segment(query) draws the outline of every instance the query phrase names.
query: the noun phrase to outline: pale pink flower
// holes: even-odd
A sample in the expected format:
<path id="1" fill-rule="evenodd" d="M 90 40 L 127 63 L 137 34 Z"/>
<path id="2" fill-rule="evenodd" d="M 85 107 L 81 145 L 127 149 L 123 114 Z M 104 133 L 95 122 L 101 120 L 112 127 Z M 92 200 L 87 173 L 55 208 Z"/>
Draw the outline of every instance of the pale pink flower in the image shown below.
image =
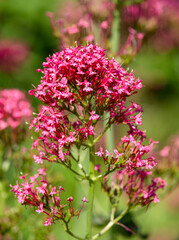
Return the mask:
<path id="1" fill-rule="evenodd" d="M 99 152 L 95 152 L 96 155 L 102 157 L 103 153 L 104 155 L 103 149 L 104 148 L 100 147 L 100 151 Z"/>
<path id="2" fill-rule="evenodd" d="M 48 226 L 51 225 L 52 222 L 51 222 L 49 218 L 47 218 L 45 222 L 44 220 L 44 226 Z"/>

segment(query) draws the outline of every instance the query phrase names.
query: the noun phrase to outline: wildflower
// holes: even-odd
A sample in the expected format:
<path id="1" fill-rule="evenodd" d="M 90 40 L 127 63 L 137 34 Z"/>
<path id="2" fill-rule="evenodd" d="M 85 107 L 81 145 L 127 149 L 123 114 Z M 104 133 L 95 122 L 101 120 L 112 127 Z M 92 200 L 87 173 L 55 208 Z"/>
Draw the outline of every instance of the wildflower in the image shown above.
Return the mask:
<path id="1" fill-rule="evenodd" d="M 44 226 L 48 226 L 51 225 L 51 222 L 49 218 L 47 218 L 45 222 L 44 220 Z"/>
<path id="2" fill-rule="evenodd" d="M 24 62 L 26 60 L 29 53 L 28 47 L 27 47 L 25 43 L 19 41 L 15 41 L 6 39 L 2 39 L 1 41 L 0 39 L 0 69 L 6 72 L 13 72 L 17 70 Z"/>
<path id="3" fill-rule="evenodd" d="M 51 185 L 48 181 L 46 177 L 46 169 L 39 169 L 37 174 L 33 176 L 29 177 L 30 181 L 30 184 L 27 178 L 28 174 L 20 176 L 21 177 L 18 178 L 23 179 L 24 182 L 18 184 L 18 183 L 14 186 L 10 185 L 11 189 L 14 193 L 16 198 L 18 198 L 18 202 L 24 205 L 35 206 L 33 207 L 38 208 L 35 210 L 38 214 L 42 213 L 48 216 L 47 220 L 44 223 L 45 226 L 51 225 L 56 220 L 62 219 L 66 217 L 68 214 L 68 209 L 70 210 L 71 217 L 76 216 L 80 217 L 79 216 L 81 211 L 80 209 L 80 212 L 75 210 L 72 205 L 73 198 L 71 197 L 70 197 L 66 200 L 69 201 L 69 208 L 65 205 L 64 204 L 60 204 L 60 198 L 61 193 L 65 189 L 60 186 L 56 187 Z M 88 202 L 84 196 L 82 208 L 84 204 L 84 202 Z M 66 208 L 63 207 L 66 206 Z M 48 217 L 51 216 L 51 218 Z"/>
<path id="4" fill-rule="evenodd" d="M 108 120 L 109 125 L 112 122 L 117 124 L 123 122 L 129 124 L 130 128 L 134 124 L 141 125 L 141 107 L 134 103 L 129 107 L 125 106 L 127 97 L 133 95 L 136 91 L 142 87 L 140 79 L 135 80 L 134 75 L 126 71 L 113 59 L 110 60 L 105 57 L 105 52 L 101 47 L 90 44 L 85 47 L 81 46 L 67 48 L 60 52 L 54 53 L 52 57 L 47 58 L 47 62 L 43 63 L 44 68 L 42 72 L 44 74 L 40 84 L 35 89 L 28 92 L 48 105 L 43 107 L 41 111 L 33 121 L 30 128 L 35 127 L 35 131 L 41 130 L 41 137 L 34 143 L 34 147 L 38 149 L 41 148 L 41 154 L 34 157 L 37 162 L 42 163 L 42 158 L 48 160 L 47 152 L 49 151 L 62 161 L 67 161 L 71 147 L 79 141 L 85 142 L 89 135 L 95 135 L 95 127 L 97 121 L 104 112 L 109 112 L 110 117 Z M 87 100 L 94 98 L 95 110 L 92 108 L 92 103 Z M 85 113 L 86 109 L 89 109 L 90 116 L 86 118 Z M 69 113 L 75 116 L 74 121 L 71 120 Z M 84 106 L 84 101 L 89 104 Z"/>
<path id="5" fill-rule="evenodd" d="M 100 173 L 100 169 L 101 165 L 100 164 L 96 164 L 94 168 L 94 170 L 98 172 L 99 173 Z"/>
<path id="6" fill-rule="evenodd" d="M 94 109 L 91 113 L 90 111 L 90 115 L 91 115 L 89 119 L 90 120 L 95 120 L 99 119 L 99 115 L 95 114 L 95 113 Z"/>
<path id="7" fill-rule="evenodd" d="M 122 169 L 124 170 L 116 171 L 115 175 L 112 176 L 112 182 L 111 186 L 109 186 L 105 178 L 103 185 L 102 183 L 103 188 L 107 191 L 110 191 L 110 195 L 113 196 L 112 192 L 117 191 L 114 196 L 121 193 L 121 191 L 127 192 L 126 193 L 128 197 L 128 204 L 131 206 L 139 205 L 144 206 L 148 206 L 153 202 L 157 203 L 159 200 L 156 194 L 156 193 L 159 189 L 163 189 L 166 185 L 166 182 L 160 178 L 152 178 L 151 176 L 152 172 L 143 170 L 141 169 L 132 170 Z"/>
<path id="8" fill-rule="evenodd" d="M 39 209 L 38 209 L 35 211 L 39 213 L 43 212 L 43 203 L 40 203 Z"/>
<path id="9" fill-rule="evenodd" d="M 101 148 L 100 146 L 100 151 L 95 153 L 96 155 L 101 157 L 104 153 L 103 150 L 102 146 Z"/>
<path id="10" fill-rule="evenodd" d="M 26 98 L 24 94 L 24 93 L 17 89 L 5 89 L 0 91 L 0 130 L 3 130 L 9 127 L 13 129 L 17 128 L 20 125 L 31 118 L 32 114 L 32 109 L 30 104 Z"/>

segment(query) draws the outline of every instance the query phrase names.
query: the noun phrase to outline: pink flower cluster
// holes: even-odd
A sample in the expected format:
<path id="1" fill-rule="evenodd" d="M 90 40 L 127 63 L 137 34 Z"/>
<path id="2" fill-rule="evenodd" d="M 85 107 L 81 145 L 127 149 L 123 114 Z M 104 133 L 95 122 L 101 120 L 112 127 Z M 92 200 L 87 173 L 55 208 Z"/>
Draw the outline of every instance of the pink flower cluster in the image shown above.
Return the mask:
<path id="1" fill-rule="evenodd" d="M 26 120 L 30 119 L 32 115 L 32 110 L 31 106 L 29 102 L 26 98 L 24 94 L 24 93 L 17 89 L 5 89 L 0 91 L 0 130 L 3 130 L 9 127 L 13 129 L 16 128 Z"/>
<path id="2" fill-rule="evenodd" d="M 50 12 L 46 13 L 50 20 L 54 34 L 54 35 L 60 37 L 61 43 L 61 48 L 59 49 L 69 46 L 73 44 L 74 40 L 76 40 L 80 43 L 87 42 L 94 43 L 95 39 L 95 35 L 94 26 L 98 26 L 100 33 L 100 44 L 102 45 L 106 40 L 111 31 L 112 22 L 113 18 L 113 13 L 115 8 L 115 4 L 110 1 L 103 0 L 97 1 L 92 0 L 92 1 L 81 0 L 80 2 L 69 1 L 63 5 L 63 3 L 60 7 L 59 14 L 58 12 L 59 17 L 55 22 L 54 18 L 54 14 Z M 74 13 L 74 9 L 76 10 Z M 98 41 L 99 44 L 99 38 Z"/>
<path id="3" fill-rule="evenodd" d="M 151 177 L 152 172 L 143 170 L 142 169 L 138 169 L 132 170 L 125 169 L 115 172 L 115 175 L 112 176 L 112 182 L 110 186 L 108 184 L 107 178 L 103 179 L 102 187 L 107 191 L 110 196 L 115 196 L 117 199 L 124 191 L 127 195 L 128 199 L 128 205 L 133 206 L 139 205 L 144 206 L 150 206 L 148 205 L 152 202 L 156 202 L 155 203 L 160 201 L 157 196 L 156 193 L 159 189 L 163 189 L 166 185 L 166 182 L 159 177 L 155 178 Z"/>
<path id="4" fill-rule="evenodd" d="M 34 90 L 28 92 L 38 98 L 46 104 L 37 116 L 33 121 L 30 127 L 35 127 L 35 131 L 40 131 L 40 136 L 32 145 L 40 151 L 40 156 L 35 156 L 36 162 L 42 163 L 42 159 L 50 160 L 47 154 L 52 154 L 62 161 L 69 161 L 70 150 L 72 145 L 85 144 L 89 135 L 96 135 L 95 130 L 95 126 L 102 117 L 104 113 L 109 113 L 109 117 L 106 121 L 106 127 L 114 123 L 117 124 L 123 123 L 129 126 L 133 133 L 141 135 L 142 138 L 144 133 L 136 129 L 136 125 L 142 125 L 141 121 L 142 109 L 138 104 L 134 103 L 126 104 L 127 98 L 136 93 L 142 86 L 141 79 L 136 80 L 133 73 L 129 73 L 125 70 L 113 59 L 110 60 L 105 57 L 105 51 L 99 47 L 91 44 L 86 46 L 79 46 L 67 48 L 60 52 L 54 53 L 52 57 L 47 58 L 47 62 L 43 63 L 44 69 L 37 71 L 44 73 L 41 82 Z"/>
<path id="5" fill-rule="evenodd" d="M 121 49 L 120 50 L 120 56 L 123 58 L 124 55 L 124 61 L 127 57 L 128 55 L 130 61 L 130 57 L 132 57 L 136 55 L 140 50 L 142 46 L 142 41 L 144 37 L 144 35 L 143 33 L 139 33 L 135 30 L 132 28 L 127 29 L 129 30 L 129 34 L 127 39 L 125 43 Z"/>
<path id="6" fill-rule="evenodd" d="M 158 155 L 160 155 L 157 157 L 161 159 L 161 163 L 159 163 L 159 168 L 161 168 L 165 166 L 168 170 L 168 168 L 177 170 L 179 166 L 179 137 L 177 134 L 176 136 L 172 136 L 169 142 L 168 141 L 168 145 L 164 146 L 163 149 L 160 150 Z"/>
<path id="7" fill-rule="evenodd" d="M 140 3 L 141 4 L 136 4 L 125 7 L 122 8 L 122 21 L 125 28 L 128 26 L 142 29 L 143 32 L 149 32 L 154 33 L 150 36 L 148 36 L 150 42 L 156 49 L 160 51 L 162 50 L 166 50 L 170 49 L 174 47 L 178 47 L 179 43 L 179 39 L 178 28 L 177 28 L 179 20 L 179 0 L 147 0 Z M 160 40 L 163 39 L 163 41 Z"/>
<path id="8" fill-rule="evenodd" d="M 162 12 L 164 7 L 165 1 L 166 0 L 146 0 L 148 1 L 144 1 L 140 4 L 136 4 L 128 6 L 123 8 L 122 14 L 123 20 L 132 23 L 135 21 L 139 20 L 139 18 L 149 19 L 150 18 L 155 17 L 153 18 L 158 18 Z"/>
<path id="9" fill-rule="evenodd" d="M 104 0 L 100 0 L 96 1 L 92 0 L 90 1 L 82 0 L 78 1 L 80 2 L 69 1 L 60 7 L 59 15 L 59 19 L 55 20 L 54 14 L 50 12 L 47 13 L 48 18 L 49 17 L 54 35 L 60 39 L 60 44 L 59 48 L 60 50 L 66 47 L 73 45 L 74 41 L 77 41 L 78 43 L 83 45 L 86 41 L 93 44 L 97 43 L 101 46 L 108 50 L 108 54 L 111 56 L 111 48 L 109 41 L 111 41 L 114 18 L 114 12 L 119 10 L 117 4 L 110 1 Z M 120 57 L 123 64 L 129 57 L 129 62 L 140 50 L 143 37 L 143 33 L 137 33 L 134 29 L 131 35 L 131 29 L 129 35 L 127 40 L 123 47 L 117 46 L 116 51 L 112 53 L 114 55 Z M 74 13 L 74 8 L 76 10 Z"/>
<path id="10" fill-rule="evenodd" d="M 146 156 L 147 153 L 149 153 L 152 147 L 155 142 L 151 140 L 151 143 L 148 145 L 144 145 L 143 142 L 145 138 L 141 138 L 141 136 L 134 133 L 127 136 L 124 136 L 118 146 L 117 149 L 113 149 L 114 153 L 111 153 L 107 150 L 103 151 L 103 148 L 101 147 L 99 152 L 94 153 L 103 158 L 105 164 L 110 166 L 114 168 L 116 165 L 118 169 L 119 168 L 124 168 L 127 170 L 131 171 L 131 169 L 140 169 L 138 168 L 147 169 L 151 169 L 155 166 L 156 166 L 155 158 L 152 156 Z"/>
<path id="11" fill-rule="evenodd" d="M 16 71 L 19 67 L 25 60 L 27 57 L 29 53 L 29 49 L 28 48 L 23 42 L 10 40 L 5 39 L 1 39 L 3 40 L 0 40 L 0 69 L 6 72 L 11 72 Z"/>
<path id="12" fill-rule="evenodd" d="M 10 185 L 11 189 L 14 193 L 17 198 L 19 203 L 23 205 L 27 205 L 35 207 L 37 213 L 44 213 L 47 217 L 46 221 L 43 222 L 45 226 L 51 225 L 56 220 L 63 220 L 65 221 L 68 217 L 72 218 L 74 216 L 79 216 L 84 205 L 87 201 L 85 197 L 82 200 L 82 205 L 79 211 L 73 208 L 72 202 L 74 201 L 72 197 L 67 198 L 66 201 L 67 203 L 63 204 L 61 198 L 61 194 L 64 189 L 60 186 L 56 187 L 51 185 L 47 180 L 46 173 L 46 169 L 41 168 L 38 169 L 38 173 L 33 176 L 29 177 L 29 180 L 27 180 L 27 175 L 22 175 L 18 178 L 25 181 L 21 183 L 18 183 L 14 186 Z"/>
<path id="13" fill-rule="evenodd" d="M 105 179 L 105 186 L 107 186 L 107 176 L 112 172 L 118 170 L 112 181 L 117 181 L 118 173 L 123 174 L 123 181 L 127 178 L 131 183 L 127 185 L 127 182 L 124 189 L 128 194 L 131 200 L 135 198 L 135 204 L 140 203 L 146 205 L 153 201 L 157 201 L 156 192 L 159 188 L 164 188 L 164 181 L 160 179 L 154 179 L 150 185 L 144 184 L 145 176 L 149 175 L 148 169 L 152 169 L 156 165 L 155 158 L 148 154 L 155 142 L 151 140 L 148 145 L 143 144 L 146 139 L 145 132 L 138 129 L 142 124 L 142 108 L 136 103 L 127 101 L 128 98 L 134 94 L 142 87 L 141 80 L 135 78 L 133 73 L 128 73 L 113 59 L 108 60 L 105 56 L 105 51 L 99 47 L 91 44 L 86 46 L 79 46 L 67 48 L 60 52 L 54 53 L 52 57 L 48 57 L 46 62 L 43 63 L 44 70 L 37 69 L 43 74 L 41 82 L 34 90 L 30 90 L 30 94 L 38 98 L 46 104 L 42 108 L 31 124 L 30 128 L 34 127 L 35 131 L 40 133 L 39 138 L 33 142 L 33 147 L 39 151 L 39 155 L 34 155 L 35 162 L 42 164 L 44 159 L 50 162 L 58 162 L 66 165 L 71 166 L 71 161 L 77 161 L 72 154 L 74 145 L 78 149 L 82 146 L 89 146 L 88 140 L 90 135 L 97 139 L 113 124 L 127 124 L 129 128 L 127 135 L 122 138 L 116 149 L 111 152 L 105 150 L 101 147 L 95 154 L 103 159 L 106 169 L 101 168 L 101 162 L 95 165 L 95 171 L 99 173 L 100 179 Z M 101 133 L 96 132 L 96 126 L 98 121 L 102 120 L 105 113 L 109 115 L 103 122 L 105 125 Z M 139 180 L 142 182 L 138 185 Z M 129 189 L 125 189 L 128 185 Z M 113 189 L 113 184 L 110 189 Z"/>

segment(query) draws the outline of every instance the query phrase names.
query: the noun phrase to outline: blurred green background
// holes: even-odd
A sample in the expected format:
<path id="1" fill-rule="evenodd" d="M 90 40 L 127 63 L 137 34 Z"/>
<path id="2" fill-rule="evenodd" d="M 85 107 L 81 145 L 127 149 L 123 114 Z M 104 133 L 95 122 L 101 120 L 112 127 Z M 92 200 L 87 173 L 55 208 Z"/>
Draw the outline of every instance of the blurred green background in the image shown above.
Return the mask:
<path id="1" fill-rule="evenodd" d="M 141 78 L 144 86 L 135 97 L 135 101 L 142 105 L 144 110 L 143 117 L 143 128 L 146 129 L 147 136 L 159 142 L 159 147 L 162 148 L 171 136 L 179 134 L 179 48 L 171 49 L 168 51 L 157 52 L 151 45 L 146 43 L 140 52 L 128 67 L 135 70 L 135 76 Z M 7 39 L 14 41 L 21 41 L 25 43 L 29 52 L 27 58 L 16 71 L 10 72 L 0 70 L 0 88 L 18 88 L 27 93 L 34 84 L 36 87 L 40 80 L 40 74 L 36 72 L 36 68 L 41 68 L 42 64 L 46 57 L 50 55 L 58 49 L 58 39 L 54 38 L 48 17 L 46 15 L 47 11 L 56 11 L 59 7 L 60 0 L 32 0 L 28 1 L 18 0 L 0 0 L 0 40 Z M 175 240 L 179 239 L 179 187 L 170 194 L 169 194 L 158 204 L 154 204 L 146 211 L 137 211 L 134 217 L 135 221 L 139 224 L 139 229 L 142 234 L 146 234 L 151 233 L 150 240 Z M 57 239 L 64 240 L 73 238 L 67 236 L 63 231 L 61 226 L 57 223 L 48 229 L 44 229 L 42 217 L 32 210 L 21 206 L 21 213 L 20 221 L 15 222 L 18 225 L 13 227 L 13 231 L 17 231 L 17 226 L 22 230 L 16 235 L 18 239 L 28 240 L 35 239 L 48 239 L 44 236 L 50 231 L 49 240 Z M 59 167 L 56 173 L 61 182 L 68 189 L 69 194 L 76 196 L 76 200 L 82 195 L 79 189 L 78 182 L 76 185 L 73 177 L 63 167 Z M 101 199 L 96 199 L 97 206 L 95 210 L 96 213 L 101 210 L 105 213 L 108 206 L 106 198 Z M 13 206 L 17 205 L 14 201 L 14 196 L 9 192 L 6 198 L 6 203 L 9 209 Z M 100 238 L 106 240 L 113 239 L 128 239 L 123 235 L 118 237 L 112 236 L 110 232 Z M 34 97 L 28 97 L 36 112 L 39 102 Z M 19 168 L 14 176 L 9 176 L 9 183 L 14 184 L 21 169 Z M 85 226 L 83 221 L 79 219 L 75 224 L 79 226 L 82 232 Z M 131 236 L 131 239 L 140 239 L 140 236 Z M 31 141 L 28 141 L 27 148 L 31 149 Z M 9 234 L 5 239 L 12 239 Z M 50 165 L 51 172 L 55 171 Z M 112 230 L 118 232 L 120 228 L 120 226 L 119 229 Z M 85 216 L 85 210 L 84 215 L 81 219 Z"/>

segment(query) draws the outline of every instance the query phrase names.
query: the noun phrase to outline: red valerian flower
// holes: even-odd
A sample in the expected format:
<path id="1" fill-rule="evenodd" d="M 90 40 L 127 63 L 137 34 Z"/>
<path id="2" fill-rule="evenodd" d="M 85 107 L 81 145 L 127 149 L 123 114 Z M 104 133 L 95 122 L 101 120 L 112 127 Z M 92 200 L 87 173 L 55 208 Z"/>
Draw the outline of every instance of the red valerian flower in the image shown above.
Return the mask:
<path id="1" fill-rule="evenodd" d="M 151 176 L 152 172 L 150 171 L 146 171 L 142 169 L 137 169 L 132 170 L 124 169 L 123 170 L 117 171 L 115 173 L 112 177 L 112 182 L 110 186 L 108 183 L 108 178 L 105 178 L 102 183 L 102 187 L 112 196 L 118 196 L 118 197 L 124 192 L 127 194 L 128 198 L 128 204 L 131 206 L 139 205 L 144 206 L 148 206 L 152 202 L 159 202 L 159 200 L 156 194 L 156 193 L 159 189 L 163 189 L 166 185 L 166 182 L 162 179 L 160 177 L 154 178 Z"/>
<path id="2" fill-rule="evenodd" d="M 127 105 L 127 98 L 136 93 L 142 86 L 141 79 L 135 79 L 133 72 L 129 73 L 125 70 L 113 59 L 108 59 L 105 55 L 105 50 L 95 45 L 90 44 L 86 46 L 78 46 L 64 49 L 63 51 L 54 53 L 51 58 L 49 56 L 43 64 L 44 70 L 37 70 L 43 74 L 41 82 L 34 90 L 28 92 L 38 98 L 46 104 L 31 124 L 30 128 L 35 127 L 35 131 L 40 131 L 40 137 L 32 145 L 40 151 L 40 156 L 34 155 L 34 158 L 37 163 L 41 163 L 45 160 L 51 161 L 48 154 L 56 156 L 55 161 L 69 161 L 70 150 L 73 145 L 84 144 L 90 135 L 96 136 L 95 127 L 98 121 L 102 119 L 103 114 L 108 113 L 109 117 L 106 120 L 106 126 L 123 123 L 136 130 L 134 126 L 142 124 L 141 120 L 142 110 L 138 104 L 134 103 Z"/>
<path id="3" fill-rule="evenodd" d="M 73 154 L 77 149 L 79 152 L 81 147 L 91 147 L 91 138 L 93 138 L 93 146 L 110 127 L 113 124 L 123 124 L 127 125 L 129 129 L 124 137 L 120 141 L 117 147 L 112 151 L 100 147 L 98 151 L 94 152 L 96 156 L 94 168 L 96 174 L 100 174 L 95 178 L 101 180 L 103 187 L 113 192 L 114 183 L 109 187 L 106 183 L 108 175 L 113 172 L 122 175 L 121 179 L 122 183 L 127 177 L 130 182 L 120 191 L 126 191 L 130 199 L 134 199 L 135 204 L 148 205 L 151 201 L 158 202 L 156 191 L 165 185 L 162 179 L 153 179 L 151 184 L 147 185 L 143 184 L 144 179 L 144 175 L 149 175 L 149 169 L 151 169 L 156 165 L 155 158 L 148 154 L 155 142 L 151 140 L 148 145 L 143 145 L 146 138 L 145 132 L 137 128 L 142 125 L 142 108 L 137 104 L 133 102 L 127 100 L 142 87 L 141 79 L 135 79 L 134 74 L 123 69 L 113 58 L 109 59 L 105 56 L 105 52 L 102 48 L 91 44 L 85 46 L 78 46 L 67 48 L 60 52 L 55 53 L 43 63 L 43 69 L 37 71 L 43 74 L 40 84 L 34 89 L 28 92 L 39 99 L 45 104 L 29 126 L 41 135 L 34 141 L 33 146 L 39 151 L 39 155 L 34 155 L 34 158 L 37 163 L 43 163 L 43 160 L 60 163 L 69 168 L 79 176 L 85 179 L 88 177 L 78 157 L 78 159 Z M 67 199 L 71 217 L 74 214 L 72 205 L 73 197 Z M 36 188 L 38 193 L 45 194 L 47 190 L 47 186 L 43 185 Z M 84 174 L 82 175 L 75 171 L 72 166 L 75 161 Z M 101 132 L 97 132 L 97 124 L 101 119 L 103 122 L 103 128 Z M 103 159 L 105 167 L 100 168 L 101 164 L 96 164 L 99 158 Z M 56 190 L 54 187 L 49 195 L 54 197 Z M 125 184 L 121 183 L 120 189 Z M 137 185 L 140 180 L 141 182 L 140 186 Z M 133 186 L 135 186 L 135 196 L 134 193 Z"/>
<path id="4" fill-rule="evenodd" d="M 3 130 L 9 127 L 13 129 L 16 128 L 22 123 L 30 119 L 32 115 L 32 110 L 30 102 L 27 100 L 24 93 L 18 89 L 5 89 L 0 91 L 0 130 Z"/>
<path id="5" fill-rule="evenodd" d="M 15 41 L 11 39 L 1 39 L 0 42 L 0 68 L 1 70 L 9 73 L 9 72 L 13 72 L 17 70 L 24 62 L 27 58 L 29 54 L 29 50 L 25 43 L 24 43 L 20 41 Z"/>
<path id="6" fill-rule="evenodd" d="M 34 206 L 36 208 L 36 212 L 40 214 L 41 213 L 43 213 L 48 216 L 45 222 L 44 223 L 45 226 L 51 225 L 56 220 L 64 219 L 64 221 L 66 217 L 69 217 L 69 213 L 68 208 L 70 211 L 70 217 L 77 216 L 78 218 L 80 214 L 85 202 L 87 202 L 86 198 L 84 197 L 82 201 L 83 201 L 81 208 L 79 211 L 75 209 L 74 208 L 72 204 L 73 199 L 74 198 L 70 197 L 65 201 L 69 201 L 69 206 L 66 204 L 62 204 L 60 199 L 61 193 L 65 189 L 60 186 L 56 189 L 56 187 L 51 185 L 48 181 L 46 175 L 46 169 L 42 168 L 41 167 L 36 175 L 29 177 L 30 181 L 31 182 L 28 181 L 27 176 L 28 174 L 19 176 L 19 179 L 23 179 L 25 181 L 21 183 L 16 183 L 16 185 L 14 186 L 10 185 L 11 189 L 14 193 L 17 198 L 18 198 L 18 202 L 24 205 Z"/>

